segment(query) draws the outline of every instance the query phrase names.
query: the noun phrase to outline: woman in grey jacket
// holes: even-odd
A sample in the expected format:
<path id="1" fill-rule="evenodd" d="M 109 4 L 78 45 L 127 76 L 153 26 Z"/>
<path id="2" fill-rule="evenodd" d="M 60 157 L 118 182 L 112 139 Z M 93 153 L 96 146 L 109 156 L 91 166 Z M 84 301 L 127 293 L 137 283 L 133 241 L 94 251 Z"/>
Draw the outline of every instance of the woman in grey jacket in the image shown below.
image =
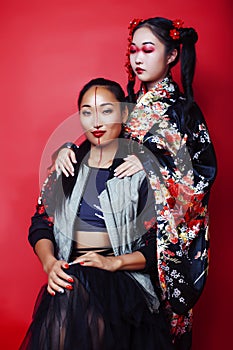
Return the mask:
<path id="1" fill-rule="evenodd" d="M 42 264 L 44 270 L 48 275 L 48 284 L 42 288 L 37 300 L 32 322 L 20 349 L 67 350 L 78 349 L 82 350 L 125 349 L 153 349 L 167 350 L 172 349 L 168 326 L 160 309 L 159 293 L 156 294 L 156 249 L 155 236 L 156 228 L 153 191 L 148 183 L 145 172 L 141 171 L 132 176 L 121 179 L 114 175 L 114 170 L 121 164 L 128 153 L 128 141 L 121 138 L 122 123 L 126 120 L 128 113 L 122 88 L 116 83 L 99 77 L 86 84 L 80 93 L 78 104 L 80 115 L 80 121 L 87 139 L 78 149 L 74 176 L 68 178 L 55 172 L 50 175 L 44 184 L 29 232 L 29 240 Z"/>

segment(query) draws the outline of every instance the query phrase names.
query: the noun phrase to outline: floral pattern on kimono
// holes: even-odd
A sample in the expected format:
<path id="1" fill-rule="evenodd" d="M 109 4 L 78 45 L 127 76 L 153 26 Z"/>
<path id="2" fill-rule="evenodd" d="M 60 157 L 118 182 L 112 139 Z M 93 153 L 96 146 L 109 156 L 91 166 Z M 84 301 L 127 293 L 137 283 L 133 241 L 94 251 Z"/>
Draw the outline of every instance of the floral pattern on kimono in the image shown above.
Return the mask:
<path id="1" fill-rule="evenodd" d="M 155 206 L 157 221 L 157 259 L 160 289 L 162 298 L 169 317 L 173 336 L 180 335 L 192 329 L 192 308 L 198 299 L 203 289 L 207 277 L 209 244 L 208 229 L 208 206 L 209 192 L 216 175 L 216 163 L 215 154 L 203 116 L 197 105 L 194 105 L 189 114 L 185 114 L 185 100 L 177 86 L 170 77 L 166 77 L 162 82 L 156 84 L 154 88 L 145 93 L 140 95 L 138 101 L 125 126 L 125 137 L 131 139 L 132 151 L 139 143 L 140 153 L 140 158 L 147 173 L 155 196 Z"/>

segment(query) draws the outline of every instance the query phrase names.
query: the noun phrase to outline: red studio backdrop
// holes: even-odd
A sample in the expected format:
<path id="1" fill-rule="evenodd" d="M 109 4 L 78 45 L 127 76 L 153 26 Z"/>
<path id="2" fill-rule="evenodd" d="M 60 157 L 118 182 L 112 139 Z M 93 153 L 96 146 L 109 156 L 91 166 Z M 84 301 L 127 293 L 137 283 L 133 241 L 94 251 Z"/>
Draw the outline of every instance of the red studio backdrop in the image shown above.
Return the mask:
<path id="1" fill-rule="evenodd" d="M 211 260 L 208 280 L 204 292 L 195 308 L 193 350 L 216 349 L 227 349 L 232 330 L 232 297 L 233 289 L 231 256 L 232 246 L 232 229 L 230 224 L 232 215 L 232 188 L 230 179 L 232 163 L 230 152 L 232 145 L 232 118 L 228 107 L 232 83 L 231 65 L 232 61 L 232 0 L 214 0 L 210 2 L 200 0 L 134 1 L 112 0 L 86 1 L 66 0 L 20 0 L 2 0 L 0 16 L 1 38 L 0 72 L 1 126 L 0 149 L 1 179 L 0 262 L 1 283 L 0 294 L 0 348 L 10 350 L 18 348 L 30 322 L 35 301 L 40 288 L 46 281 L 46 276 L 27 241 L 28 229 L 39 191 L 39 171 L 42 153 L 54 131 L 63 121 L 76 112 L 76 98 L 80 89 L 89 79 L 100 76 L 116 80 L 126 87 L 127 78 L 124 69 L 125 54 L 128 32 L 127 27 L 130 20 L 135 17 L 142 18 L 161 16 L 173 19 L 180 18 L 184 20 L 186 26 L 194 26 L 200 35 L 197 45 L 197 65 L 194 86 L 196 100 L 204 113 L 217 154 L 219 170 L 217 179 L 214 185 L 210 201 L 211 221 Z M 64 141 L 68 140 L 72 136 L 63 134 Z M 58 146 L 51 144 L 51 152 Z"/>

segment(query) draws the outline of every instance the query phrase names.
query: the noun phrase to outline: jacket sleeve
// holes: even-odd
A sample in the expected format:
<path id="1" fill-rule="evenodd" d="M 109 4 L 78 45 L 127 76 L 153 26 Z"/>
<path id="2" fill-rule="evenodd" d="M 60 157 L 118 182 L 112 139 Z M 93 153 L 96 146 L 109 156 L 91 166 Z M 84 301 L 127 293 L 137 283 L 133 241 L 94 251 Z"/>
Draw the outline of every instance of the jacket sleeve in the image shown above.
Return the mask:
<path id="1" fill-rule="evenodd" d="M 48 176 L 43 185 L 36 207 L 36 211 L 31 219 L 31 224 L 29 230 L 28 238 L 30 245 L 34 248 L 37 242 L 41 239 L 48 239 L 52 241 L 55 246 L 55 241 L 53 233 L 53 220 L 55 205 L 55 200 L 56 200 L 54 195 L 57 184 L 57 175 L 55 171 Z"/>

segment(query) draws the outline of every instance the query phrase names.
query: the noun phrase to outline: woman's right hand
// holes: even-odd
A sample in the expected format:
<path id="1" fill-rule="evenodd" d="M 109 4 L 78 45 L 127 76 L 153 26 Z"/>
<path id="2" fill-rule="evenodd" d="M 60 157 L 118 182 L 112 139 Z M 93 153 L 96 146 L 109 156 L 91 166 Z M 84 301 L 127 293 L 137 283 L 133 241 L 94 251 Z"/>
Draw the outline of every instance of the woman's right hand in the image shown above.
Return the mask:
<path id="1" fill-rule="evenodd" d="M 59 173 L 62 171 L 66 177 L 69 177 L 69 175 L 74 176 L 74 168 L 72 163 L 77 163 L 75 154 L 73 150 L 69 148 L 62 148 L 59 152 L 57 157 L 55 161 L 55 168 L 58 173 Z"/>
<path id="2" fill-rule="evenodd" d="M 73 278 L 66 273 L 65 273 L 64 269 L 68 269 L 69 267 L 68 263 L 66 261 L 62 260 L 58 260 L 54 258 L 54 259 L 50 260 L 44 268 L 45 271 L 48 275 L 48 283 L 47 290 L 50 294 L 54 296 L 56 292 L 60 293 L 64 293 L 65 289 L 71 290 L 73 289 L 72 282 L 74 282 Z"/>

